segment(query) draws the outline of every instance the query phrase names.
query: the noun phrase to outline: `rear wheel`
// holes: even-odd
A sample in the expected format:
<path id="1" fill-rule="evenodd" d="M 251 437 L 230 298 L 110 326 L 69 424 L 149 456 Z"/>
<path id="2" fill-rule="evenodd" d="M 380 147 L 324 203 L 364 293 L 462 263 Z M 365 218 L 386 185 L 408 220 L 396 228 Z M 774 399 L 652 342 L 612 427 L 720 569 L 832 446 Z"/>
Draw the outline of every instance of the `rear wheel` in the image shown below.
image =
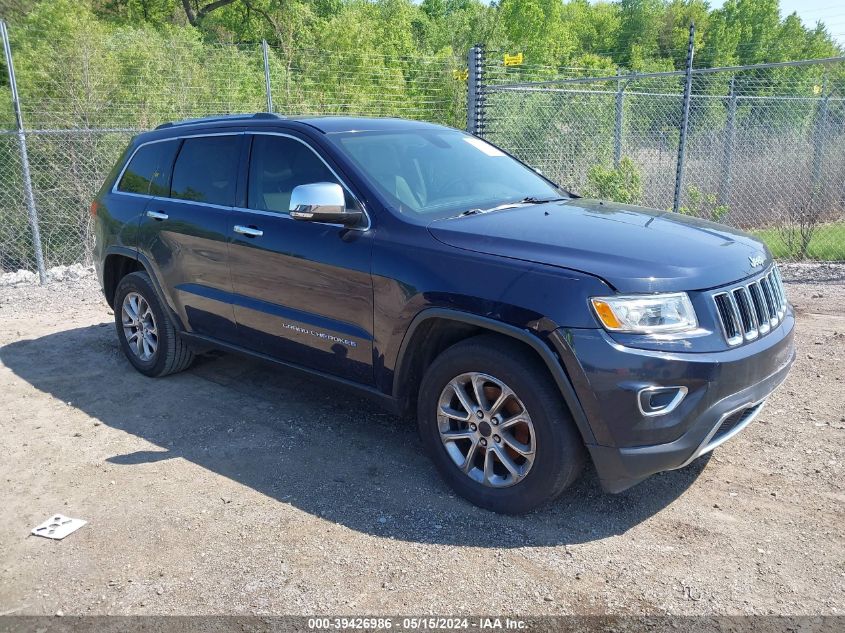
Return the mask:
<path id="1" fill-rule="evenodd" d="M 494 335 L 485 335 L 456 344 L 437 357 L 426 373 L 420 389 L 418 415 L 421 437 L 439 472 L 458 493 L 476 505 L 498 512 L 515 514 L 526 512 L 559 495 L 580 474 L 585 458 L 585 450 L 580 436 L 556 386 L 540 361 L 516 342 Z"/>
<path id="2" fill-rule="evenodd" d="M 115 323 L 122 350 L 132 365 L 140 372 L 148 376 L 158 377 L 184 370 L 192 363 L 194 355 L 178 334 L 162 306 L 146 272 L 134 272 L 122 278 L 118 285 L 115 293 L 114 306 Z"/>

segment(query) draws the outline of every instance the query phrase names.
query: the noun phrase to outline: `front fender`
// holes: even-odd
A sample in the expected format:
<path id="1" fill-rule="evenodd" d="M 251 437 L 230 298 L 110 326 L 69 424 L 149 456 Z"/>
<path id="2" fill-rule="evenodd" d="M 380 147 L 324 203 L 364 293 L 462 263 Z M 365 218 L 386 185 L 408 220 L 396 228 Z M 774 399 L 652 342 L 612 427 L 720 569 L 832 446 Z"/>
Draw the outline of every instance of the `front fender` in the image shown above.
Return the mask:
<path id="1" fill-rule="evenodd" d="M 475 326 L 513 338 L 526 344 L 540 357 L 548 369 L 559 389 L 585 442 L 590 444 L 595 440 L 586 416 L 568 375 L 566 374 L 560 356 L 535 332 L 470 313 L 444 308 L 429 308 L 419 312 L 412 321 L 403 338 L 397 358 L 393 381 L 393 394 L 395 398 L 399 393 L 401 385 L 408 375 L 408 346 L 416 330 L 427 321 L 431 319 L 444 319 Z"/>

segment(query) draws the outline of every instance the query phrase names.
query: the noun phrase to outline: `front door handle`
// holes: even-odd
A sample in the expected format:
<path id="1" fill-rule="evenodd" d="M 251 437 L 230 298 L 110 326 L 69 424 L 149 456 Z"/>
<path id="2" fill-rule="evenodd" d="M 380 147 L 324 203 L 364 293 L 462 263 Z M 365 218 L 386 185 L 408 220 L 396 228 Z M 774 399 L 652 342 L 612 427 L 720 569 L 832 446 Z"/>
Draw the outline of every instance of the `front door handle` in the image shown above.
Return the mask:
<path id="1" fill-rule="evenodd" d="M 161 221 L 166 220 L 170 217 L 166 214 L 161 212 L 151 210 L 146 212 L 147 217 L 152 219 Z"/>
<path id="2" fill-rule="evenodd" d="M 233 230 L 237 233 L 244 235 L 248 237 L 260 237 L 263 235 L 263 231 L 254 227 L 239 225 L 235 225 Z"/>

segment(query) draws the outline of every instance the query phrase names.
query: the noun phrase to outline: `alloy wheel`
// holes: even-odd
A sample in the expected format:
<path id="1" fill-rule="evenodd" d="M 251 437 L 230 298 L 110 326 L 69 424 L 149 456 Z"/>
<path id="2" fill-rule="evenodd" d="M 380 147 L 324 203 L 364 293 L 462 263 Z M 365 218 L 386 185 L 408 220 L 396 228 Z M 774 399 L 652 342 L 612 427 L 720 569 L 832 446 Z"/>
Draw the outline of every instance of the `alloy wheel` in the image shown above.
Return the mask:
<path id="1" fill-rule="evenodd" d="M 531 418 L 523 402 L 504 382 L 488 374 L 469 372 L 455 377 L 443 389 L 439 399 L 437 412 L 438 428 L 443 445 L 456 467 L 473 480 L 485 486 L 501 488 L 514 485 L 524 478 L 532 467 L 536 451 L 536 436 Z"/>
<path id="2" fill-rule="evenodd" d="M 130 292 L 124 298 L 121 311 L 122 325 L 125 338 L 132 353 L 143 361 L 149 361 L 155 356 L 158 346 L 158 333 L 155 318 L 148 302 L 143 296 L 136 292 Z"/>

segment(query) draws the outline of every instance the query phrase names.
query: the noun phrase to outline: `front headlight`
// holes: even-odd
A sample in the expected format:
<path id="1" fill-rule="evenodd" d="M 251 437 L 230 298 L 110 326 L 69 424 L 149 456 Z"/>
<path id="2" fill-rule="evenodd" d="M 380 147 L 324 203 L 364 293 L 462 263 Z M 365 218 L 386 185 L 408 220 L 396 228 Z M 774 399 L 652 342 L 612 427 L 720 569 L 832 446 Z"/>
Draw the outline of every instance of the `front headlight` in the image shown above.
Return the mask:
<path id="1" fill-rule="evenodd" d="M 697 321 L 694 309 L 686 293 L 666 294 L 640 295 L 622 295 L 607 297 L 592 297 L 591 303 L 602 325 L 609 331 L 633 333 L 666 333 L 697 329 Z"/>

